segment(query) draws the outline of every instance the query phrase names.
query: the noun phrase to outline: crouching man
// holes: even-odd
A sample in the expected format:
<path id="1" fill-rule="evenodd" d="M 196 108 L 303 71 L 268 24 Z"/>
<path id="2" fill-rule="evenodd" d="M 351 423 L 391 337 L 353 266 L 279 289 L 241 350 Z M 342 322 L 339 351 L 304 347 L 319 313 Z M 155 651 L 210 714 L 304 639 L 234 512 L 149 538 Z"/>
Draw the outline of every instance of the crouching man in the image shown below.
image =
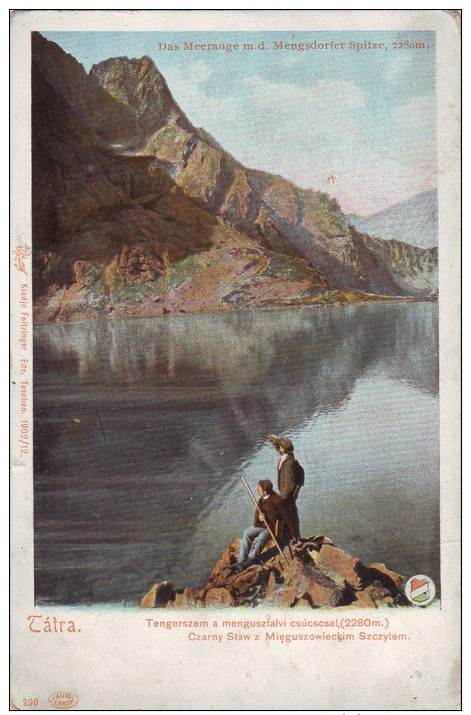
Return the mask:
<path id="1" fill-rule="evenodd" d="M 257 490 L 259 495 L 258 506 L 263 515 L 260 515 L 258 508 L 255 512 L 253 526 L 246 529 L 240 541 L 238 560 L 236 566 L 236 570 L 242 570 L 252 564 L 259 555 L 264 547 L 271 537 L 266 525 L 268 524 L 273 533 L 276 533 L 277 521 L 282 520 L 282 515 L 283 501 L 280 496 L 273 491 L 273 483 L 269 480 L 259 481 Z"/>

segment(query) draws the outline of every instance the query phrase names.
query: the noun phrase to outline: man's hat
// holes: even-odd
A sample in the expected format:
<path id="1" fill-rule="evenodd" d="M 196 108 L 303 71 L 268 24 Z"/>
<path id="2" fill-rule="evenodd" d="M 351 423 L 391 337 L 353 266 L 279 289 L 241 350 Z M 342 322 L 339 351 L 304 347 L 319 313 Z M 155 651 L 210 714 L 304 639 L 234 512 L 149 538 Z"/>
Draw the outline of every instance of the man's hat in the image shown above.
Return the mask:
<path id="1" fill-rule="evenodd" d="M 294 452 L 294 447 L 291 441 L 287 438 L 283 437 L 279 438 L 274 435 L 268 435 L 268 439 L 271 443 L 277 447 L 281 447 L 287 452 Z"/>
<path id="2" fill-rule="evenodd" d="M 287 452 L 292 452 L 294 451 L 294 447 L 292 441 L 287 438 L 283 437 L 279 439 L 278 438 L 277 444 L 281 447 Z"/>

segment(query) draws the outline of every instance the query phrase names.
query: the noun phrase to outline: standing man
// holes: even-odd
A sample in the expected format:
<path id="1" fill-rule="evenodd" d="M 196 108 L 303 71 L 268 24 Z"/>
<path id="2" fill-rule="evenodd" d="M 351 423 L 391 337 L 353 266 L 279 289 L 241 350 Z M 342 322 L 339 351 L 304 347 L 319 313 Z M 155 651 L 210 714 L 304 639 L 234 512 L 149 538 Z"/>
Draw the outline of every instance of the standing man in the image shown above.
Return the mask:
<path id="1" fill-rule="evenodd" d="M 293 540 L 300 540 L 299 518 L 296 503 L 297 496 L 302 485 L 299 479 L 299 470 L 303 471 L 294 456 L 294 447 L 290 439 L 284 437 L 278 438 L 273 435 L 269 435 L 268 438 L 280 456 L 277 464 L 278 484 L 280 495 L 283 499 L 282 512 Z"/>

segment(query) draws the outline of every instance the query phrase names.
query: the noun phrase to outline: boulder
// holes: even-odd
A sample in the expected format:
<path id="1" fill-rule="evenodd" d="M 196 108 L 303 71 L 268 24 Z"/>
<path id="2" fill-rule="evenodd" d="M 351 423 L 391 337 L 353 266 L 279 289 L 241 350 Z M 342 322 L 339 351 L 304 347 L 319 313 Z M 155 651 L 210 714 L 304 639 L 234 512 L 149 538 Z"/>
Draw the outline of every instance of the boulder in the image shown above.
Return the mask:
<path id="1" fill-rule="evenodd" d="M 352 604 L 351 603 L 351 608 L 355 609 L 356 608 L 376 608 L 376 605 L 370 593 L 366 591 L 360 591 L 355 594 L 355 598 Z"/>
<path id="2" fill-rule="evenodd" d="M 221 608 L 234 607 L 236 603 L 232 595 L 227 589 L 223 588 L 212 588 L 205 594 L 204 605 L 207 608 Z"/>
<path id="3" fill-rule="evenodd" d="M 237 574 L 231 579 L 231 591 L 237 596 L 244 596 L 256 586 L 263 586 L 268 582 L 269 572 L 261 566 L 255 565 Z"/>
<path id="4" fill-rule="evenodd" d="M 187 588 L 181 593 L 176 593 L 173 601 L 168 601 L 165 608 L 188 609 L 203 608 L 203 590 L 192 588 Z"/>
<path id="5" fill-rule="evenodd" d="M 352 587 L 356 590 L 361 590 L 364 583 L 364 576 L 367 570 L 365 566 L 361 563 L 359 559 L 350 557 L 342 550 L 328 543 L 324 543 L 318 553 L 312 552 L 311 554 L 316 564 L 329 570 L 335 573 L 342 578 Z"/>
<path id="6" fill-rule="evenodd" d="M 303 550 L 309 550 L 307 551 L 313 550 L 319 552 L 323 544 L 328 544 L 333 545 L 331 541 L 326 537 L 321 535 L 317 535 L 304 540 L 302 546 Z"/>
<path id="7" fill-rule="evenodd" d="M 295 557 L 287 564 L 283 564 L 282 575 L 283 581 L 286 586 L 298 588 L 300 582 L 307 573 L 307 570 L 304 564 L 299 557 Z"/>
<path id="8" fill-rule="evenodd" d="M 396 592 L 401 590 L 404 584 L 404 577 L 388 569 L 384 564 L 378 563 L 372 563 L 368 569 L 368 574 L 371 579 L 381 582 L 388 589 L 395 594 Z"/>
<path id="9" fill-rule="evenodd" d="M 292 587 L 281 587 L 272 592 L 270 595 L 262 600 L 261 605 L 267 608 L 287 608 L 293 606 L 297 600 L 297 589 Z"/>
<path id="10" fill-rule="evenodd" d="M 216 580 L 220 573 L 220 572 L 236 563 L 239 546 L 239 539 L 234 539 L 231 543 L 224 551 L 214 566 L 209 576 L 208 583 Z"/>
<path id="11" fill-rule="evenodd" d="M 307 563 L 302 561 L 300 557 L 295 557 L 283 573 L 284 582 L 287 586 L 296 588 L 297 599 L 304 598 L 312 607 L 335 606 L 342 600 L 343 590 L 319 568 L 313 563 Z"/>
<path id="12" fill-rule="evenodd" d="M 342 591 L 337 588 L 333 585 L 329 587 L 315 582 L 310 584 L 309 588 L 304 591 L 303 598 L 310 605 L 317 608 L 324 607 L 335 607 L 342 601 Z"/>
<path id="13" fill-rule="evenodd" d="M 171 582 L 165 581 L 154 585 L 145 595 L 144 595 L 139 604 L 141 608 L 160 608 L 165 607 L 168 602 L 174 599 L 176 592 Z"/>
<path id="14" fill-rule="evenodd" d="M 334 571 L 320 564 L 316 564 L 316 569 L 322 574 L 337 587 L 340 591 L 344 592 L 351 589 L 349 585 L 343 577 Z"/>
<path id="15" fill-rule="evenodd" d="M 270 596 L 278 587 L 282 582 L 282 578 L 279 571 L 276 569 L 271 569 L 269 575 L 266 589 L 265 593 L 265 597 Z"/>
<path id="16" fill-rule="evenodd" d="M 261 601 L 264 595 L 264 586 L 261 584 L 256 584 L 251 587 L 241 595 L 237 595 L 237 601 L 236 605 L 241 606 L 250 606 L 254 607 Z"/>
<path id="17" fill-rule="evenodd" d="M 380 581 L 375 581 L 374 583 L 369 585 L 363 590 L 356 593 L 353 605 L 359 608 L 376 608 L 380 606 L 389 606 L 394 604 L 394 600 L 391 595 L 390 591 L 382 585 Z"/>

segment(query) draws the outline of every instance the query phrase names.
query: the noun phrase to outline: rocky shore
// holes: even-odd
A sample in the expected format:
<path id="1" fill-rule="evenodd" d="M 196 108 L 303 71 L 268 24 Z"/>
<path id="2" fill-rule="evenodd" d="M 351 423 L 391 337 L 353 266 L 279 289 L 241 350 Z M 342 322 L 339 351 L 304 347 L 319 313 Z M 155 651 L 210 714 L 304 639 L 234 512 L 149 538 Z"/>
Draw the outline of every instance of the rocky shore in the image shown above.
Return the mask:
<path id="1" fill-rule="evenodd" d="M 142 598 L 140 608 L 189 609 L 202 608 L 254 607 L 279 608 L 327 608 L 342 607 L 354 609 L 363 608 L 393 607 L 408 604 L 403 591 L 404 577 L 387 569 L 384 564 L 374 563 L 366 566 L 357 558 L 350 557 L 323 535 L 301 540 L 293 549 L 285 545 L 282 556 L 277 549 L 269 543 L 256 563 L 241 571 L 234 568 L 236 563 L 239 541 L 235 540 L 225 550 L 213 568 L 204 587 L 178 590 L 168 581 L 155 584 Z"/>

